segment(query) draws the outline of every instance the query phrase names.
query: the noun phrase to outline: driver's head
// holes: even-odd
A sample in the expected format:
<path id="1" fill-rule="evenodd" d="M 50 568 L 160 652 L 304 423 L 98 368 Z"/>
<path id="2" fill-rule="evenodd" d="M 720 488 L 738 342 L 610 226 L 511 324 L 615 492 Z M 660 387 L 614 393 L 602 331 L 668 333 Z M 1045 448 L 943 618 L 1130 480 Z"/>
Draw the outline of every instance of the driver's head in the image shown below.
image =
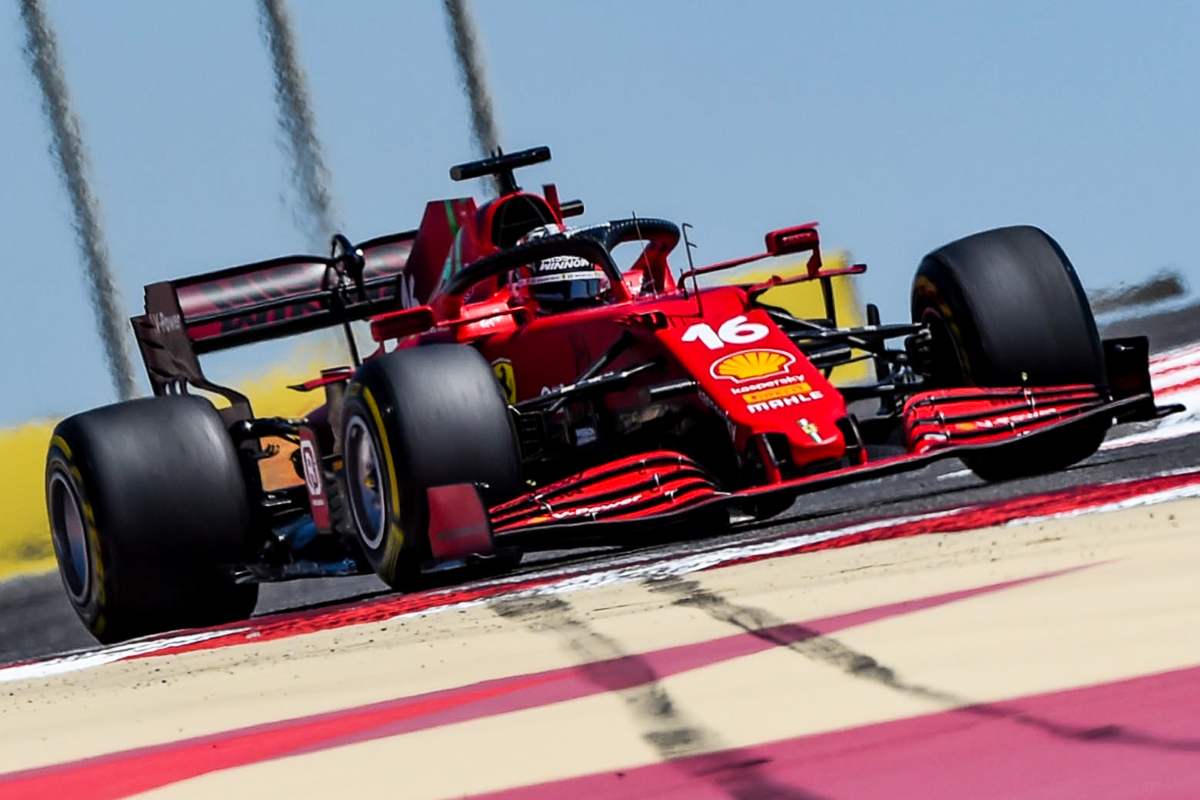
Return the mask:
<path id="1" fill-rule="evenodd" d="M 598 304 L 609 287 L 607 277 L 602 270 L 585 258 L 563 255 L 544 259 L 530 264 L 513 275 L 512 286 L 515 293 L 533 298 L 541 308 L 551 311 L 564 310 Z M 520 240 L 520 244 L 559 234 L 569 236 L 570 232 L 555 223 L 534 228 Z"/>

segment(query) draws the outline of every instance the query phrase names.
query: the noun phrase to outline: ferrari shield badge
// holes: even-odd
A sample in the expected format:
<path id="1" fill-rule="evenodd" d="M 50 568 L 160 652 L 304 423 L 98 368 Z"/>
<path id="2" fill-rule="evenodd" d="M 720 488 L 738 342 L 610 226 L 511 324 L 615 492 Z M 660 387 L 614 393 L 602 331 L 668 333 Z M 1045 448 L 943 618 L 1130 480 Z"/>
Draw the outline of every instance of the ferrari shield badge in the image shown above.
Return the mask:
<path id="1" fill-rule="evenodd" d="M 491 364 L 494 373 L 503 391 L 507 402 L 511 404 L 515 403 L 517 397 L 515 379 L 515 375 L 512 363 L 509 359 L 498 359 Z"/>

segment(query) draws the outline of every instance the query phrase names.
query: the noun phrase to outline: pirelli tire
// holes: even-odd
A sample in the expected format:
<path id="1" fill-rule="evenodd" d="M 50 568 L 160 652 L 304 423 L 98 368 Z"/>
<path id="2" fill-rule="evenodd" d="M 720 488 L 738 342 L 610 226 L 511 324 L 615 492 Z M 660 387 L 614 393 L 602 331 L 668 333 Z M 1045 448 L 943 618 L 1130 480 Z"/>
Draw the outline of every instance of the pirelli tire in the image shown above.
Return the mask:
<path id="1" fill-rule="evenodd" d="M 433 344 L 398 351 L 362 364 L 350 383 L 343 411 L 344 487 L 362 552 L 377 574 L 394 589 L 408 590 L 421 584 L 421 567 L 430 557 L 426 488 L 434 486 L 471 482 L 482 486 L 486 503 L 510 497 L 520 486 L 520 456 L 507 405 L 492 369 L 474 348 L 452 344 Z"/>
<path id="2" fill-rule="evenodd" d="M 928 254 L 918 267 L 912 291 L 912 319 L 929 327 L 931 333 L 929 373 L 934 386 L 996 386 L 1080 384 L 1107 385 L 1103 348 L 1088 301 L 1072 264 L 1055 239 L 1033 226 L 1014 226 L 985 231 L 954 241 Z M 966 465 L 985 480 L 1003 480 L 1059 470 L 1090 456 L 1100 445 L 1112 420 L 1106 418 L 1083 421 L 1050 434 L 965 456 Z"/>
<path id="3" fill-rule="evenodd" d="M 223 567 L 245 561 L 251 526 L 249 501 L 237 454 L 220 416 L 209 402 L 198 397 L 176 396 L 133 400 L 68 417 L 55 428 L 46 460 L 46 496 L 53 545 L 67 598 L 88 630 L 104 644 L 176 628 L 214 625 L 249 617 L 257 602 L 257 585 L 235 585 Z"/>

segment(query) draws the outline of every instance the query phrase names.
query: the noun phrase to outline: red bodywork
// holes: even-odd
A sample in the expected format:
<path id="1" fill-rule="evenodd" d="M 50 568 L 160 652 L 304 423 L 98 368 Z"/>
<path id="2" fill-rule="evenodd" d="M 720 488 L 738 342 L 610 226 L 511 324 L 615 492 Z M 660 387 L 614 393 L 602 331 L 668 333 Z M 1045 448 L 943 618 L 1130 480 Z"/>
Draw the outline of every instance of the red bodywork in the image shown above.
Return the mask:
<path id="1" fill-rule="evenodd" d="M 847 405 L 841 393 L 753 299 L 773 285 L 862 272 L 864 267 L 822 271 L 816 222 L 766 234 L 766 253 L 696 269 L 696 274 L 729 268 L 771 255 L 793 252 L 810 253 L 804 272 L 759 284 L 705 289 L 699 295 L 678 289 L 663 251 L 648 247 L 604 306 L 546 315 L 489 280 L 462 294 L 442 291 L 445 278 L 502 248 L 492 238 L 505 202 L 538 203 L 541 197 L 521 194 L 490 202 L 454 231 L 439 275 L 414 273 L 416 306 L 377 318 L 372 329 L 383 349 L 449 341 L 472 344 L 492 363 L 511 403 L 516 404 L 571 384 L 625 335 L 634 342 L 607 366 L 611 372 L 658 360 L 654 381 L 693 380 L 695 413 L 720 416 L 739 464 L 759 466 L 752 479 L 723 483 L 686 453 L 657 449 L 616 457 L 549 482 L 490 511 L 496 534 L 522 535 L 529 543 L 552 531 L 583 531 L 599 520 L 618 523 L 670 517 L 681 511 L 806 489 L 914 466 L 968 448 L 996 444 L 1045 429 L 1106 405 L 1099 387 L 962 389 L 924 392 L 909 397 L 902 416 L 908 454 L 872 460 L 858 442 L 847 442 Z M 615 414 L 645 406 L 645 380 L 607 393 L 601 401 Z M 553 205 L 545 204 L 551 222 L 562 222 Z M 432 270 L 438 260 L 429 259 L 418 266 Z M 778 442 L 786 442 L 787 454 L 778 453 Z M 437 216 L 432 203 L 425 219 Z"/>
<path id="2" fill-rule="evenodd" d="M 553 314 L 511 294 L 500 274 L 465 284 L 456 277 L 488 258 L 505 252 L 533 227 L 564 222 L 553 186 L 540 195 L 516 191 L 479 206 L 469 198 L 429 202 L 418 230 L 365 242 L 356 249 L 362 268 L 356 297 L 380 347 L 374 355 L 433 342 L 472 344 L 491 363 L 510 404 L 517 411 L 547 393 L 562 393 L 610 354 L 602 374 L 630 373 L 589 400 L 606 417 L 630 424 L 653 425 L 653 413 L 675 421 L 669 447 L 609 431 L 609 445 L 592 447 L 596 432 L 585 418 L 563 412 L 564 440 L 578 445 L 578 454 L 536 465 L 536 488 L 489 510 L 493 532 L 534 540 L 548 532 L 596 530 L 595 522 L 625 523 L 669 518 L 683 511 L 738 505 L 754 509 L 767 499 L 907 468 L 974 448 L 995 446 L 1045 430 L 1112 413 L 1122 405 L 1095 386 L 942 389 L 909 395 L 901 413 L 902 452 L 873 456 L 862 443 L 843 396 L 756 299 L 771 286 L 864 271 L 862 265 L 834 271 L 822 268 L 816 222 L 768 233 L 763 254 L 702 267 L 674 279 L 667 257 L 675 240 L 646 236 L 642 253 L 612 286 L 603 305 Z M 330 283 L 344 277 L 331 259 L 296 256 L 147 287 L 147 314 L 134 320 L 154 380 L 152 334 L 182 329 L 195 353 L 328 325 Z M 763 283 L 690 290 L 688 278 L 768 256 L 807 253 L 804 269 Z M 295 388 L 308 390 L 349 380 L 350 371 L 331 373 Z M 470 530 L 441 497 L 445 531 Z"/>

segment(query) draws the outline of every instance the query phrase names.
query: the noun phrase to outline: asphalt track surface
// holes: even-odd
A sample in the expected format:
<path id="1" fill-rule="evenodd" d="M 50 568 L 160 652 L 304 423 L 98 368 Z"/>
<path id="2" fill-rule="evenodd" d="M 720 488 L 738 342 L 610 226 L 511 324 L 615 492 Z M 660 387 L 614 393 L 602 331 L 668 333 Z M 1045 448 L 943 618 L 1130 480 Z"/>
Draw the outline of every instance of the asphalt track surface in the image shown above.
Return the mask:
<path id="1" fill-rule="evenodd" d="M 187 632 L 0 669 L 0 797 L 328 797 L 349 792 L 410 797 L 603 798 L 883 798 L 1199 797 L 1200 642 L 1194 566 L 1200 559 L 1200 469 L 1117 484 L 1031 495 L 942 513 L 877 520 L 874 524 L 648 559 L 645 553 L 462 589 L 383 598 L 271 617 L 224 629 Z"/>
<path id="2" fill-rule="evenodd" d="M 902 516 L 1056 489 L 1115 482 L 1200 465 L 1200 433 L 1175 439 L 1104 450 L 1079 465 L 1060 473 L 991 485 L 967 474 L 955 459 L 939 463 L 919 471 L 804 495 L 786 512 L 768 521 L 719 537 L 709 537 L 642 548 L 648 558 L 684 551 L 699 545 L 733 544 L 802 528 L 835 527 L 882 516 Z M 67 603 L 57 573 L 16 578 L 0 584 L 0 663 L 42 657 L 96 645 Z M 255 616 L 317 607 L 326 604 L 384 596 L 391 591 L 373 575 L 351 578 L 308 580 L 263 585 Z M 1160 351 L 1200 339 L 1200 305 L 1132 322 L 1119 323 L 1103 333 L 1115 336 L 1145 333 L 1151 337 L 1152 350 Z M 584 565 L 610 557 L 614 550 L 573 551 L 533 553 L 514 574 L 518 575 L 556 563 Z M 1109 438 L 1136 432 L 1137 426 L 1125 426 Z"/>
<path id="3" fill-rule="evenodd" d="M 807 497 L 769 525 L 630 551 L 545 554 L 512 576 L 397 596 L 366 580 L 272 586 L 263 606 L 300 609 L 211 630 L 186 631 L 0 667 L 0 797 L 325 797 L 352 792 L 410 797 L 806 798 L 1200 797 L 1200 648 L 1195 566 L 1200 559 L 1200 345 L 1156 358 L 1152 371 L 1163 402 L 1185 402 L 1189 412 L 1155 424 L 1118 428 L 1095 458 L 1057 475 L 994 486 L 982 484 L 955 463 Z M 57 588 L 45 578 L 17 636 L 67 625 L 52 599 Z M 328 604 L 329 592 L 351 596 Z"/>
<path id="4" fill-rule="evenodd" d="M 1200 465 L 1200 435 L 1104 451 L 1062 473 L 991 485 L 963 472 L 961 463 L 950 459 L 917 472 L 880 479 L 846 488 L 833 489 L 802 496 L 790 510 L 764 524 L 719 537 L 711 537 L 644 548 L 647 558 L 682 551 L 699 544 L 732 544 L 803 527 L 846 525 L 884 515 L 901 516 L 1056 489 L 1111 482 Z M 0 587 L 0 662 L 40 657 L 95 644 L 66 601 L 57 573 L 12 579 Z M 263 585 L 256 615 L 309 608 L 319 604 L 383 596 L 391 591 L 373 575 L 354 578 L 322 579 Z M 603 559 L 614 551 L 595 550 L 584 553 L 577 551 L 545 552 L 529 558 L 515 574 L 527 573 L 551 563 L 583 564 Z"/>

